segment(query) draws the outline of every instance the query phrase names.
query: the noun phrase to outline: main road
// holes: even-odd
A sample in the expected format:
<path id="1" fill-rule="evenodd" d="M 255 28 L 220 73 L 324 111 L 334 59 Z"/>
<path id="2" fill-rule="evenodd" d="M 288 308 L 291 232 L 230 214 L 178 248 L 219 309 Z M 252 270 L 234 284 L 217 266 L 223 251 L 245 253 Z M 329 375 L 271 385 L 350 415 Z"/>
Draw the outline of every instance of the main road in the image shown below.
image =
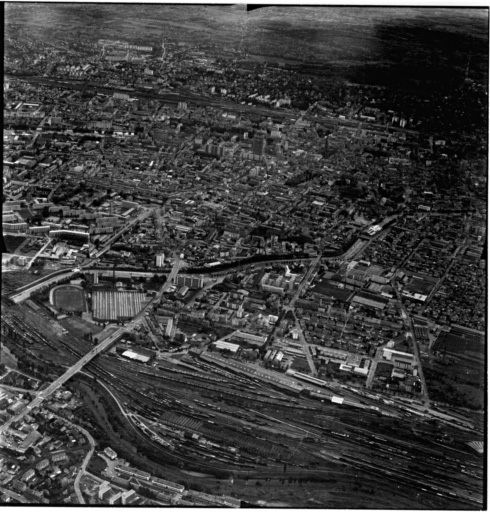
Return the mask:
<path id="1" fill-rule="evenodd" d="M 142 212 L 141 212 L 134 218 L 106 241 L 103 248 L 97 251 L 91 255 L 95 259 L 99 257 L 110 248 L 112 243 L 130 229 L 137 223 L 143 220 L 151 214 L 154 213 L 152 209 L 143 208 Z"/>
<path id="2" fill-rule="evenodd" d="M 82 494 L 80 487 L 80 483 L 81 477 L 85 474 L 86 468 L 90 460 L 94 453 L 95 449 L 95 440 L 87 430 L 78 425 L 71 423 L 71 425 L 85 435 L 90 445 L 90 449 L 86 456 L 78 473 L 75 479 L 74 486 L 76 495 L 78 500 L 80 504 L 86 504 Z"/>
<path id="3" fill-rule="evenodd" d="M 26 287 L 24 287 L 9 297 L 14 303 L 19 303 L 29 298 L 34 291 L 38 289 L 46 286 L 50 286 L 56 283 L 65 279 L 70 276 L 72 271 L 65 269 L 61 269 L 61 270 L 54 272 L 51 274 L 33 282 Z"/>
<path id="4" fill-rule="evenodd" d="M 47 247 L 52 243 L 52 239 L 49 239 L 39 250 L 35 255 L 34 257 L 30 259 L 30 260 L 27 264 L 25 270 L 29 270 L 30 268 L 38 257 L 42 254 Z"/>
<path id="5" fill-rule="evenodd" d="M 317 372 L 309 346 L 303 332 L 303 330 L 295 314 L 295 303 L 300 296 L 311 281 L 313 274 L 315 271 L 322 258 L 322 254 L 320 253 L 311 264 L 305 276 L 299 286 L 295 294 L 287 306 L 283 307 L 284 311 L 291 311 L 295 319 L 295 326 L 298 332 L 298 338 L 302 345 L 307 361 L 309 365 L 311 374 L 316 377 Z"/>
<path id="6" fill-rule="evenodd" d="M 391 285 L 394 291 L 398 301 L 403 321 L 409 333 L 408 336 L 411 339 L 413 351 L 413 356 L 416 363 L 422 389 L 421 396 L 421 401 L 427 406 L 429 406 L 429 398 L 427 385 L 424 377 L 422 363 L 421 363 L 419 347 L 416 340 L 415 330 L 414 329 L 412 319 L 404 305 L 402 299 L 395 277 L 391 278 Z"/>
<path id="7" fill-rule="evenodd" d="M 39 406 L 45 399 L 49 397 L 74 375 L 80 371 L 83 367 L 97 355 L 105 350 L 109 347 L 124 333 L 135 328 L 141 322 L 149 308 L 161 298 L 162 294 L 166 292 L 173 282 L 184 262 L 176 255 L 173 267 L 165 283 L 148 304 L 125 326 L 121 327 L 87 353 L 61 376 L 38 394 L 21 412 L 10 419 L 0 427 L 0 436 L 14 423 L 20 420 L 26 414 L 34 408 Z"/>

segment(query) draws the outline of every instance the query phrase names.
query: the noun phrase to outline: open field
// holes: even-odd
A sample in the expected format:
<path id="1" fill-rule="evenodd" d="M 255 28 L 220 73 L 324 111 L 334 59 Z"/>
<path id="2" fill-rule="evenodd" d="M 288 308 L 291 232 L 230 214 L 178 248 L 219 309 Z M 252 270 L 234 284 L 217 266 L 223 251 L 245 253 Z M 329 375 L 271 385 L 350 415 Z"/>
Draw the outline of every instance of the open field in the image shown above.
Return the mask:
<path id="1" fill-rule="evenodd" d="M 463 407 L 475 410 L 482 408 L 484 404 L 485 382 L 485 373 L 483 367 L 479 365 L 468 364 L 461 360 L 455 361 L 451 360 L 445 364 L 432 360 L 429 362 L 428 358 L 422 358 L 422 362 L 424 369 L 424 374 L 427 383 L 429 395 L 432 400 L 449 404 L 454 407 Z"/>
<path id="2" fill-rule="evenodd" d="M 15 236 L 7 234 L 3 236 L 7 252 L 13 254 L 28 238 L 29 237 L 21 236 Z"/>
<path id="3" fill-rule="evenodd" d="M 18 288 L 24 286 L 33 282 L 39 279 L 40 275 L 34 275 L 23 270 L 19 271 L 4 272 L 2 276 L 2 294 L 7 294 L 12 292 Z"/>
<path id="4" fill-rule="evenodd" d="M 0 380 L 0 384 L 32 390 L 36 390 L 39 386 L 41 382 L 37 379 L 34 379 L 22 373 L 12 370 L 5 376 Z"/>
<path id="5" fill-rule="evenodd" d="M 449 332 L 442 332 L 434 344 L 432 348 L 433 351 L 438 351 L 442 353 L 448 353 L 458 355 L 466 355 L 469 357 L 483 360 L 485 352 L 485 340 L 483 336 L 463 330 L 453 329 Z"/>
<path id="6" fill-rule="evenodd" d="M 5 295 L 10 293 L 41 278 L 49 275 L 57 271 L 60 267 L 58 263 L 54 262 L 50 262 L 45 264 L 44 268 L 35 270 L 39 273 L 35 274 L 32 270 L 28 271 L 23 268 L 17 267 L 17 270 L 8 270 L 4 269 L 2 273 L 2 294 Z"/>
<path id="7" fill-rule="evenodd" d="M 61 286 L 53 290 L 53 300 L 55 307 L 65 310 L 82 312 L 87 310 L 84 293 L 83 289 L 73 286 L 67 285 L 69 286 Z"/>
<path id="8" fill-rule="evenodd" d="M 382 361 L 377 363 L 375 374 L 375 378 L 381 377 L 390 378 L 394 365 L 390 363 L 382 362 Z"/>
<path id="9" fill-rule="evenodd" d="M 460 354 L 466 353 L 479 354 L 483 359 L 484 355 L 484 345 L 477 340 L 473 339 L 466 339 L 450 333 L 446 336 L 444 340 L 439 341 L 439 340 L 436 341 L 437 345 L 437 350 L 451 352 L 451 353 Z"/>
<path id="10" fill-rule="evenodd" d="M 417 276 L 413 276 L 410 281 L 405 287 L 404 289 L 412 294 L 415 293 L 426 295 L 429 295 L 433 289 L 436 283 L 424 279 Z"/>
<path id="11" fill-rule="evenodd" d="M 247 12 L 245 5 L 233 6 L 193 5 L 191 9 L 183 9 L 173 5 L 127 4 L 124 9 L 113 9 L 111 5 L 95 4 L 44 4 L 41 9 L 37 4 L 17 5 L 11 3 L 6 8 L 6 36 L 45 41 L 54 46 L 68 40 L 75 48 L 84 37 L 142 41 L 159 46 L 162 37 L 193 43 L 197 32 L 202 43 L 216 44 L 216 35 L 219 34 L 219 53 L 225 49 L 245 51 L 250 55 L 272 61 L 311 63 L 321 62 L 330 74 L 356 81 L 393 83 L 427 78 L 439 82 L 464 72 L 468 54 L 472 55 L 473 71 L 480 80 L 487 77 L 488 50 L 487 15 L 484 9 L 460 9 L 372 8 L 367 14 L 364 8 L 305 6 L 299 7 L 287 6 L 265 7 Z"/>
<path id="12" fill-rule="evenodd" d="M 86 321 L 81 318 L 77 316 L 70 316 L 59 321 L 59 323 L 71 334 L 77 337 L 82 337 L 86 334 L 91 332 L 94 335 L 98 334 L 102 329 L 102 328 L 96 325 Z"/>

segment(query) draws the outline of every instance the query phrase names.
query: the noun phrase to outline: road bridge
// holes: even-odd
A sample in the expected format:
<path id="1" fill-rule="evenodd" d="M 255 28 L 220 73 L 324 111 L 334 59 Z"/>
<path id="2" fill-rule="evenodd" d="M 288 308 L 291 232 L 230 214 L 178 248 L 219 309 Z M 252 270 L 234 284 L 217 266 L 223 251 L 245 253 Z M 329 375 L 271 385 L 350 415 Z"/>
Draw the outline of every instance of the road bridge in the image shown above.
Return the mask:
<path id="1" fill-rule="evenodd" d="M 166 282 L 159 291 L 147 305 L 125 326 L 119 328 L 108 337 L 102 341 L 65 372 L 65 373 L 52 383 L 45 389 L 39 392 L 35 398 L 18 414 L 12 417 L 0 427 L 0 436 L 14 423 L 21 419 L 33 409 L 41 405 L 44 400 L 48 398 L 74 375 L 83 369 L 85 365 L 91 361 L 94 357 L 103 352 L 122 336 L 126 332 L 133 330 L 143 319 L 147 311 L 156 303 L 172 284 L 180 269 L 184 262 L 176 255 L 175 262 L 173 267 Z"/>

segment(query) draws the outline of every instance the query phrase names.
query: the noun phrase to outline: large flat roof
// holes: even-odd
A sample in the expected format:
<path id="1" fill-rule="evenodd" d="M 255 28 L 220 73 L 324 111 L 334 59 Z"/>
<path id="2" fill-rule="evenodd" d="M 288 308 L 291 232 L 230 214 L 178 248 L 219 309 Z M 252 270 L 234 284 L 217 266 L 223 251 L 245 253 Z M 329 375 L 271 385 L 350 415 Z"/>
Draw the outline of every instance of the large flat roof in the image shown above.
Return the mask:
<path id="1" fill-rule="evenodd" d="M 215 344 L 216 348 L 229 350 L 233 352 L 236 352 L 239 348 L 240 346 L 236 344 L 231 343 L 224 341 L 217 341 L 213 344 Z"/>
<path id="2" fill-rule="evenodd" d="M 150 357 L 139 354 L 131 350 L 127 350 L 121 355 L 124 357 L 146 363 L 150 360 Z"/>

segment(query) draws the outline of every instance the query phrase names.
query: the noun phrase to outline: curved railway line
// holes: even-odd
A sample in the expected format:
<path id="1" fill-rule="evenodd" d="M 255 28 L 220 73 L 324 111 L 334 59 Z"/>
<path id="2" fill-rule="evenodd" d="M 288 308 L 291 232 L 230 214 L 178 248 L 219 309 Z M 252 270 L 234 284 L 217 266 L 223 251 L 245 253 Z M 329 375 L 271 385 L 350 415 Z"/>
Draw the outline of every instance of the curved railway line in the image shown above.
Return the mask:
<path id="1" fill-rule="evenodd" d="M 465 434 L 461 432 L 453 447 L 430 441 L 424 421 L 417 420 L 417 435 L 412 441 L 400 434 L 375 433 L 367 427 L 369 421 L 381 421 L 375 412 L 340 408 L 301 396 L 293 397 L 257 382 L 252 376 L 237 375 L 199 360 L 185 366 L 161 361 L 157 367 L 146 366 L 109 355 L 100 355 L 85 366 L 85 372 L 91 375 L 112 393 L 118 403 L 127 413 L 127 421 L 134 432 L 158 453 L 200 468 L 230 471 L 243 475 L 253 473 L 257 475 L 280 473 L 283 463 L 303 465 L 304 474 L 329 474 L 319 466 L 324 458 L 339 467 L 356 468 L 373 479 L 384 479 L 402 484 L 428 496 L 442 497 L 460 505 L 482 505 L 476 493 L 470 495 L 483 481 L 483 474 L 476 455 L 464 451 Z M 71 358 L 78 359 L 92 348 L 88 343 L 71 336 L 45 336 L 26 316 L 3 307 L 2 332 L 15 342 L 38 347 L 43 345 L 61 355 L 59 364 L 69 366 Z M 199 422 L 205 438 L 223 447 L 206 450 L 187 442 L 170 449 L 155 441 L 134 422 L 134 418 L 144 421 L 152 431 L 165 411 L 171 411 L 179 418 L 189 418 Z M 258 446 L 267 440 L 273 451 L 263 451 L 262 455 L 247 452 L 247 439 Z M 239 459 L 224 448 L 235 438 L 243 443 Z M 177 431 L 179 426 L 163 425 L 163 432 Z M 176 439 L 173 433 L 163 437 L 168 441 Z M 348 390 L 342 389 L 344 395 L 351 394 Z M 268 463 L 262 467 L 259 461 Z M 236 413 L 239 419 L 231 418 Z M 375 402 L 365 396 L 366 401 Z M 421 442 L 426 437 L 429 442 Z"/>

